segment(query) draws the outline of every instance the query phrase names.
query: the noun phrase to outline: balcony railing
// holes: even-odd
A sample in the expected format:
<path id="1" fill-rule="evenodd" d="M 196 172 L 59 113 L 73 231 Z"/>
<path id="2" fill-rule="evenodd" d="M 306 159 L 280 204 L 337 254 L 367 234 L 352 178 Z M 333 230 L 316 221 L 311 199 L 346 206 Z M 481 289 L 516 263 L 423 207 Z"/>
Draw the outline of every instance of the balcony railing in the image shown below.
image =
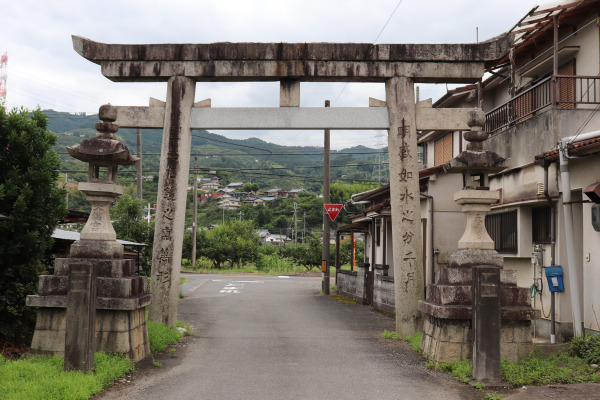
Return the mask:
<path id="1" fill-rule="evenodd" d="M 595 105 L 600 104 L 600 76 L 553 75 L 544 79 L 532 87 L 521 93 L 505 103 L 486 113 L 486 119 L 485 130 L 491 133 L 498 132 L 512 126 L 523 122 L 544 111 L 549 107 L 555 107 L 567 109 L 574 109 L 581 105 Z"/>

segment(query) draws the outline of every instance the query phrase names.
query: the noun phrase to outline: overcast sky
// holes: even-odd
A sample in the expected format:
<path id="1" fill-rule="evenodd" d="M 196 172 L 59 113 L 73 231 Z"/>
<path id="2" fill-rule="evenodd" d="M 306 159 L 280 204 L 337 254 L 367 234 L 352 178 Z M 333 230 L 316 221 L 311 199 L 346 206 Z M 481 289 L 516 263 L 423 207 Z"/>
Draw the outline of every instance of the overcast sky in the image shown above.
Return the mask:
<path id="1" fill-rule="evenodd" d="M 151 0 L 62 0 L 58 1 L 2 0 L 0 11 L 0 54 L 8 53 L 7 108 L 18 107 L 52 109 L 59 111 L 97 113 L 100 105 L 110 102 L 115 105 L 148 105 L 148 97 L 166 99 L 166 83 L 113 83 L 101 75 L 99 66 L 80 57 L 72 48 L 71 35 L 79 35 L 100 42 L 115 43 L 206 43 L 227 41 L 234 42 L 337 42 L 378 43 L 450 43 L 475 42 L 477 26 L 481 42 L 508 30 L 540 1 L 528 0 L 240 0 L 155 1 Z M 279 87 L 277 83 L 198 83 L 195 100 L 211 98 L 213 107 L 279 106 Z M 362 107 L 368 106 L 368 97 L 385 99 L 383 84 L 301 83 L 301 106 L 321 107 L 328 98 L 333 106 Z M 289 145 L 323 145 L 322 131 L 263 132 L 224 131 L 218 132 L 232 138 L 258 137 L 267 141 Z M 337 132 L 332 132 L 332 148 L 340 149 L 361 144 L 376 147 L 378 132 Z M 446 92 L 446 85 L 420 85 L 420 97 L 437 99 Z"/>

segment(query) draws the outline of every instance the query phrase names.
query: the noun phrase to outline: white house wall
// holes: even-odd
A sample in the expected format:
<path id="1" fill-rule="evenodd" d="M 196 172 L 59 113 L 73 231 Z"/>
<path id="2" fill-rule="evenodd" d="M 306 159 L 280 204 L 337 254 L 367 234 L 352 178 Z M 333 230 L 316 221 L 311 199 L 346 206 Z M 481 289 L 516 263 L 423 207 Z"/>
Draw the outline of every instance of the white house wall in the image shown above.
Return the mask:
<path id="1" fill-rule="evenodd" d="M 589 329 L 600 330 L 598 325 L 600 308 L 600 263 L 600 232 L 596 232 L 591 225 L 591 204 L 573 204 L 574 223 L 577 264 L 577 270 L 581 275 L 580 280 L 582 293 L 583 317 L 585 327 Z M 574 201 L 581 200 L 590 200 L 582 192 L 588 185 L 600 181 L 600 154 L 590 157 L 569 160 L 572 195 Z M 566 263 L 566 251 L 563 258 L 561 253 L 561 262 Z"/>
<path id="2" fill-rule="evenodd" d="M 434 213 L 433 220 L 433 247 L 441 251 L 434 259 L 434 268 L 436 277 L 440 268 L 447 268 L 450 255 L 458 248 L 458 241 L 464 232 L 466 225 L 466 217 L 461 211 L 460 206 L 454 202 L 454 193 L 462 189 L 462 174 L 449 174 L 441 173 L 434 176 L 430 177 L 427 194 L 434 197 L 433 206 Z M 426 219 L 425 224 L 429 218 L 427 207 L 427 199 L 422 197 L 420 206 L 421 219 Z M 429 256 L 427 253 L 425 261 L 427 274 L 430 274 L 430 267 Z M 426 249 L 427 247 L 426 238 L 422 238 Z"/>

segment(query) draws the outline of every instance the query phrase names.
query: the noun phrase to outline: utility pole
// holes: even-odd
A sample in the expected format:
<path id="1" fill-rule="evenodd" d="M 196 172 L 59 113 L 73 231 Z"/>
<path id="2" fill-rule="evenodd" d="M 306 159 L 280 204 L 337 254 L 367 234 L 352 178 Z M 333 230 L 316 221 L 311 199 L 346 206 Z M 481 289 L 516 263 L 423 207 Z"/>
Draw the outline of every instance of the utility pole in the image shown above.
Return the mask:
<path id="1" fill-rule="evenodd" d="M 297 247 L 297 211 L 298 207 L 296 202 L 294 202 L 294 239 L 295 247 Z"/>
<path id="2" fill-rule="evenodd" d="M 303 215 L 303 230 L 302 243 L 305 243 L 305 239 L 306 223 L 306 212 L 304 212 Z"/>
<path id="3" fill-rule="evenodd" d="M 141 132 L 141 128 L 137 128 L 137 156 L 139 160 L 137 164 L 137 197 L 142 200 L 142 153 Z"/>
<path id="4" fill-rule="evenodd" d="M 65 179 L 66 197 L 66 207 L 68 211 L 69 205 L 69 196 L 68 179 L 68 173 L 65 173 Z"/>
<path id="5" fill-rule="evenodd" d="M 330 221 L 329 216 L 324 207 L 322 208 L 323 217 L 323 229 L 322 252 L 322 290 L 323 294 L 328 296 L 330 293 L 329 283 L 330 279 L 329 277 L 330 271 L 329 265 L 330 259 L 329 249 Z M 330 129 L 324 129 L 324 152 L 323 175 L 324 182 L 323 187 L 323 204 L 329 204 L 330 200 L 330 186 L 329 182 L 330 178 Z M 330 101 L 325 99 L 325 107 L 330 107 Z"/>
<path id="6" fill-rule="evenodd" d="M 193 187 L 193 206 L 192 229 L 192 266 L 195 266 L 196 262 L 196 250 L 197 228 L 197 210 L 198 206 L 197 187 L 198 160 L 198 156 L 194 156 L 194 164 Z"/>

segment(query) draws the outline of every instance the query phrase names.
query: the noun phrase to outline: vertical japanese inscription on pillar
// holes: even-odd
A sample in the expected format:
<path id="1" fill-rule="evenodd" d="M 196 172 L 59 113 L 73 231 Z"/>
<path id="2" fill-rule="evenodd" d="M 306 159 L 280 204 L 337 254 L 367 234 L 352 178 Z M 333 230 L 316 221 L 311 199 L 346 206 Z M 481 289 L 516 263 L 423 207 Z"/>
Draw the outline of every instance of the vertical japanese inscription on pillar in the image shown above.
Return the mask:
<path id="1" fill-rule="evenodd" d="M 398 176 L 400 183 L 400 190 L 399 199 L 402 205 L 401 211 L 402 237 L 403 245 L 401 251 L 402 257 L 402 261 L 405 266 L 405 270 L 403 274 L 403 291 L 409 294 L 409 288 L 415 288 L 416 253 L 413 248 L 413 241 L 415 229 L 415 212 L 413 206 L 415 195 L 413 192 L 413 174 L 411 168 L 412 154 L 409 141 L 407 137 L 410 135 L 410 125 L 406 125 L 406 121 L 403 117 L 402 124 L 398 129 L 398 136 L 401 140 L 400 141 L 399 155 L 401 167 L 402 167 Z"/>
<path id="2" fill-rule="evenodd" d="M 177 303 L 179 292 L 179 274 L 185 217 L 185 205 L 191 142 L 191 133 L 190 122 L 195 90 L 195 80 L 182 76 L 174 76 L 169 79 L 161 151 L 161 167 L 159 175 L 158 205 L 154 241 L 152 272 L 152 291 L 155 299 L 149 308 L 149 320 L 174 326 L 177 314 Z"/>
<path id="3" fill-rule="evenodd" d="M 389 116 L 389 129 L 388 146 L 390 167 L 390 188 L 392 212 L 391 216 L 393 235 L 392 234 L 394 264 L 396 312 L 396 330 L 403 335 L 413 335 L 420 327 L 420 314 L 417 301 L 423 298 L 423 280 L 420 226 L 420 201 L 418 175 L 415 105 L 414 100 L 414 82 L 408 77 L 395 77 L 386 80 L 386 100 Z"/>

